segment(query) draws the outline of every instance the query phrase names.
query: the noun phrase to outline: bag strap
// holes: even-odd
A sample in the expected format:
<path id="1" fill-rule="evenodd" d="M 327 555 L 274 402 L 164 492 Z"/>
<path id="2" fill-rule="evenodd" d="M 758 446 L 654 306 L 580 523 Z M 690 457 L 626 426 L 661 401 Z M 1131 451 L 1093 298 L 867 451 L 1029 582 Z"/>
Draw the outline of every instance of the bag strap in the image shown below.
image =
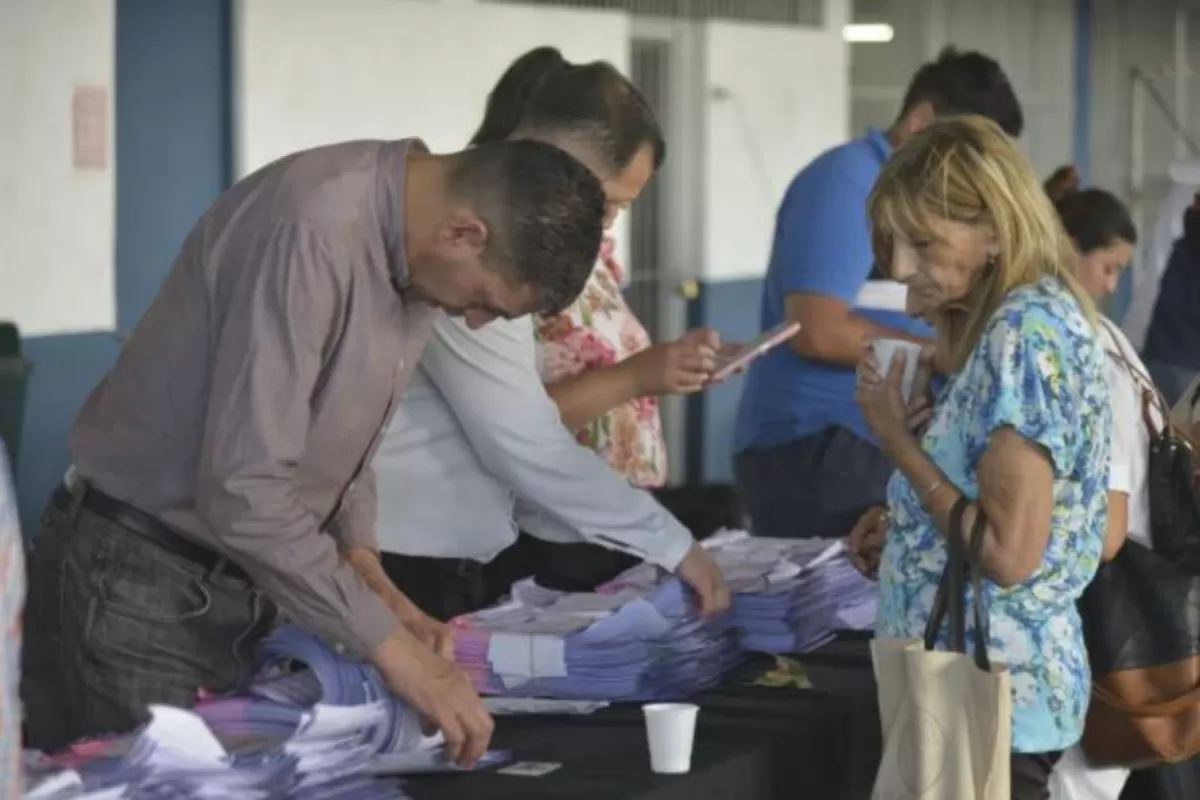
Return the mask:
<path id="1" fill-rule="evenodd" d="M 1153 442 L 1170 437 L 1182 440 L 1190 446 L 1193 444 L 1185 432 L 1178 430 L 1171 418 L 1171 409 L 1165 398 L 1157 387 L 1142 370 L 1137 368 L 1124 353 L 1119 335 L 1112 331 L 1112 324 L 1101 317 L 1100 324 L 1108 329 L 1115 349 L 1105 349 L 1106 354 L 1119 364 L 1141 390 L 1143 422 Z M 1157 410 L 1163 422 L 1161 426 L 1155 423 L 1152 414 L 1152 410 Z"/>
<path id="2" fill-rule="evenodd" d="M 985 513 L 980 505 L 976 503 L 976 514 L 972 527 L 968 553 L 968 564 L 970 568 L 973 594 L 973 632 L 974 658 L 976 665 L 980 670 L 987 671 L 991 669 L 987 643 L 990 639 L 989 615 L 982 585 L 982 570 L 980 564 L 980 558 L 987 521 Z"/>
<path id="3" fill-rule="evenodd" d="M 947 538 L 947 559 L 935 596 L 924 634 L 924 644 L 927 651 L 934 650 L 943 621 L 949 621 L 949 646 L 952 651 L 965 653 L 965 612 L 964 608 L 966 565 L 961 548 L 963 523 L 968 503 L 966 498 L 960 496 L 949 513 L 949 534 Z"/>

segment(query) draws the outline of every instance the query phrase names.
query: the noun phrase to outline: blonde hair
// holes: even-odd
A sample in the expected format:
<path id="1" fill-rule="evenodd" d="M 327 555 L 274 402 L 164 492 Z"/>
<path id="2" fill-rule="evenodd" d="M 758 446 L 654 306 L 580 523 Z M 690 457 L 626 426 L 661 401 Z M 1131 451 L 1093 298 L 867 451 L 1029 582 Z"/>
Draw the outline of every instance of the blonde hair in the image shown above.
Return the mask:
<path id="1" fill-rule="evenodd" d="M 931 315 L 950 369 L 958 372 L 981 337 L 987 323 L 1009 291 L 1051 275 L 1069 288 L 1090 320 L 1094 320 L 1094 305 L 1073 274 L 1077 254 L 1038 178 L 1028 162 L 998 125 L 980 115 L 940 119 L 901 146 L 885 165 L 867 203 L 876 262 L 886 273 L 890 268 L 895 241 L 912 243 L 933 239 L 931 223 L 940 220 L 992 226 L 998 250 L 996 257 L 982 272 L 966 298 Z"/>

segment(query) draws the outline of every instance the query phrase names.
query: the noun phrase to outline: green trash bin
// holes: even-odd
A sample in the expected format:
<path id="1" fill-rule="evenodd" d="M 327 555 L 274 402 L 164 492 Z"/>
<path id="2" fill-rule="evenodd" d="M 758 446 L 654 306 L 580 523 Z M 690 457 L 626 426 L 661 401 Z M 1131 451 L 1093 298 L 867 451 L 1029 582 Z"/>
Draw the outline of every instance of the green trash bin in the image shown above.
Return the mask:
<path id="1" fill-rule="evenodd" d="M 0 438 L 4 443 L 12 470 L 15 474 L 20 453 L 20 443 L 29 378 L 33 365 L 21 356 L 19 335 L 16 326 L 9 323 L 0 323 Z"/>

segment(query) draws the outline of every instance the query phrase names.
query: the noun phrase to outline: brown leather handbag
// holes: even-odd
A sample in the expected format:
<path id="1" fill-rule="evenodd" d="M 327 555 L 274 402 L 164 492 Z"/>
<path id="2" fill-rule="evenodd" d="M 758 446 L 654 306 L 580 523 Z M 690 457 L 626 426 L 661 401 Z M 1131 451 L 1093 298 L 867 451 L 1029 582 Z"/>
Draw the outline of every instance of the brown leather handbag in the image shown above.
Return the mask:
<path id="1" fill-rule="evenodd" d="M 1143 386 L 1143 417 L 1150 434 L 1148 472 L 1153 550 L 1128 540 L 1111 562 L 1103 564 L 1078 603 L 1093 676 L 1093 691 L 1081 747 L 1092 764 L 1137 767 L 1179 762 L 1200 754 L 1200 505 L 1192 443 L 1171 425 L 1167 405 L 1137 369 L 1125 362 L 1124 366 Z M 1158 409 L 1161 424 L 1157 424 L 1151 409 Z"/>

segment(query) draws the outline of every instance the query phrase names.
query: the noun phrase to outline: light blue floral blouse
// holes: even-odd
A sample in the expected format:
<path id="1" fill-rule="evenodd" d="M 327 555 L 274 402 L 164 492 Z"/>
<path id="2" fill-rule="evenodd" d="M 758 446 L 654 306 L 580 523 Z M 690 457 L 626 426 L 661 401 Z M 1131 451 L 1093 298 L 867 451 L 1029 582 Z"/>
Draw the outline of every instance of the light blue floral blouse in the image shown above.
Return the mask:
<path id="1" fill-rule="evenodd" d="M 1091 677 L 1075 602 L 1098 569 L 1106 526 L 1108 469 L 1111 420 L 1103 352 L 1095 331 L 1067 288 L 1050 278 L 1012 291 L 991 319 L 962 371 L 953 377 L 940 398 L 922 445 L 956 487 L 971 497 L 978 497 L 977 468 L 991 433 L 1005 426 L 1045 448 L 1052 458 L 1055 476 L 1052 530 L 1040 568 L 1025 583 L 1005 589 L 985 580 L 984 591 L 990 610 L 990 657 L 1010 669 L 1013 695 L 1013 751 L 1024 753 L 1059 751 L 1080 740 L 1090 692 Z M 907 479 L 897 471 L 887 488 L 892 520 L 880 566 L 881 601 L 878 636 L 921 639 L 946 557 L 944 542 Z"/>

